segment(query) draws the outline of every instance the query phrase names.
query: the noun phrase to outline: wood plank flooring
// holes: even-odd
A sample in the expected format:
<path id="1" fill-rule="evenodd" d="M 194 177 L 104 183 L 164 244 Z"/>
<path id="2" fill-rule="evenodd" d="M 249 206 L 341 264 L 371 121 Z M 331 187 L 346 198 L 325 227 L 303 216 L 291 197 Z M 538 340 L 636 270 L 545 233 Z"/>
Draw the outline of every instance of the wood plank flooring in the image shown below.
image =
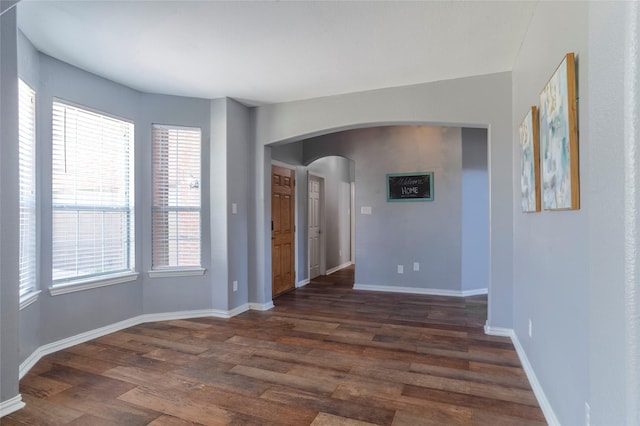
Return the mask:
<path id="1" fill-rule="evenodd" d="M 486 318 L 486 296 L 459 298 L 353 291 L 353 267 L 314 280 L 308 285 L 275 299 L 275 309 L 266 312 L 250 311 L 230 319 L 203 318 L 142 324 L 44 357 L 22 380 L 19 387 L 27 407 L 0 420 L 1 425 L 138 425 L 171 426 L 199 424 L 224 425 L 542 425 L 545 421 L 509 338 L 486 336 L 482 328 Z"/>

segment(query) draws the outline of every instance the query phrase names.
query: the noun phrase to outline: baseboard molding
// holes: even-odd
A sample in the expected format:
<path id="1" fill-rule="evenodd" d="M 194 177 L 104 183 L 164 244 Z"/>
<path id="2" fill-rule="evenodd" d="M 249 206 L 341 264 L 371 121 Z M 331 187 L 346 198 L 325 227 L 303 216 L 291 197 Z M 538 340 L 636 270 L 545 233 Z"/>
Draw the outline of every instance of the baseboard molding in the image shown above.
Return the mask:
<path id="1" fill-rule="evenodd" d="M 343 264 L 333 268 L 331 268 L 326 271 L 326 275 L 330 275 L 338 271 L 347 267 L 351 266 L 353 263 L 349 261 L 350 262 L 343 263 Z"/>
<path id="2" fill-rule="evenodd" d="M 462 297 L 468 297 L 480 295 L 487 295 L 488 293 L 488 289 L 486 288 L 479 288 L 481 289 L 463 290 L 461 291 L 462 295 Z"/>
<path id="3" fill-rule="evenodd" d="M 489 326 L 488 323 L 485 323 L 484 330 L 486 335 L 499 336 L 513 338 L 511 337 L 515 334 L 513 330 L 509 328 L 495 327 Z"/>
<path id="4" fill-rule="evenodd" d="M 38 348 L 24 361 L 20 364 L 19 371 L 19 378 L 22 379 L 27 372 L 43 357 L 50 354 L 90 340 L 98 338 L 108 334 L 128 328 L 142 323 L 142 317 L 153 317 L 153 315 L 145 315 L 136 317 L 75 335 L 67 338 L 46 344 Z"/>
<path id="5" fill-rule="evenodd" d="M 269 302 L 263 304 L 255 303 L 250 303 L 249 306 L 251 310 L 264 311 L 272 309 L 275 307 L 273 301 L 269 301 Z"/>
<path id="6" fill-rule="evenodd" d="M 296 288 L 300 288 L 305 286 L 310 283 L 310 279 L 306 278 L 308 279 L 305 279 L 296 283 Z"/>
<path id="7" fill-rule="evenodd" d="M 242 305 L 231 310 L 226 313 L 227 317 L 225 318 L 230 318 L 245 312 L 251 309 L 249 303 L 246 303 Z"/>
<path id="8" fill-rule="evenodd" d="M 436 296 L 467 297 L 482 294 L 487 294 L 487 289 L 469 290 L 462 291 L 426 288 L 410 287 L 390 286 L 359 284 L 354 284 L 353 289 L 357 290 L 374 291 L 404 293 Z"/>
<path id="9" fill-rule="evenodd" d="M 513 329 L 497 327 L 492 327 L 487 324 L 485 326 L 485 333 L 489 335 L 508 337 L 511 339 L 527 377 L 547 422 L 551 426 L 560 426 L 560 422 L 558 420 L 534 371 L 532 366 L 529 361 L 525 351 Z"/>
<path id="10" fill-rule="evenodd" d="M 207 316 L 222 318 L 231 318 L 230 311 L 226 311 L 209 309 L 204 309 L 202 310 L 179 311 L 163 313 L 145 314 L 134 318 L 138 322 L 134 325 L 151 322 L 167 321 L 205 317 L 209 317 Z"/>
<path id="11" fill-rule="evenodd" d="M 264 304 L 248 303 L 228 311 L 211 309 L 148 314 L 142 315 L 82 333 L 57 341 L 41 346 L 35 350 L 20 364 L 19 371 L 19 379 L 22 379 L 27 372 L 43 357 L 50 354 L 70 347 L 91 340 L 144 323 L 194 318 L 211 317 L 222 318 L 227 319 L 240 314 L 250 309 L 264 311 L 274 307 L 273 302 L 270 301 Z"/>
<path id="12" fill-rule="evenodd" d="M 0 402 L 0 418 L 4 416 L 12 413 L 24 407 L 25 405 L 20 394 L 19 394 L 14 397 L 8 400 Z"/>

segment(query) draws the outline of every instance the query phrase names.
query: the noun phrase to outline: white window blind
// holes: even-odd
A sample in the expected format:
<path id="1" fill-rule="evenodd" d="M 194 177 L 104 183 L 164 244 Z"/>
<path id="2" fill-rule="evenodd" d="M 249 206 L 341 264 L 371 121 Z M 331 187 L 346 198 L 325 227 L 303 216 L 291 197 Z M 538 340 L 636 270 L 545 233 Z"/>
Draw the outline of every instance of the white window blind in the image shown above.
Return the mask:
<path id="1" fill-rule="evenodd" d="M 52 145 L 52 238 L 53 286 L 60 284 L 134 270 L 134 127 L 133 123 L 54 100 L 53 104 Z"/>
<path id="2" fill-rule="evenodd" d="M 19 80 L 19 199 L 19 213 L 20 217 L 19 232 L 19 294 L 21 299 L 28 295 L 36 290 L 36 220 L 35 153 L 35 92 L 24 81 Z"/>
<path id="3" fill-rule="evenodd" d="M 159 125 L 153 125 L 153 182 L 152 269 L 166 268 L 197 267 L 201 265 L 201 143 L 201 129 Z"/>

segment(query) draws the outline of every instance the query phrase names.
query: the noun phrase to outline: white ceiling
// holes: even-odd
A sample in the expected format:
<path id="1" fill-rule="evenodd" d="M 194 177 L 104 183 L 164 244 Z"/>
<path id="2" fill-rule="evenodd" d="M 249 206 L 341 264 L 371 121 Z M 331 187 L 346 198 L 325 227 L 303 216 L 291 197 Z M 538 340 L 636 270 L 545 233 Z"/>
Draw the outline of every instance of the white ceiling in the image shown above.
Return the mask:
<path id="1" fill-rule="evenodd" d="M 94 1 L 22 0 L 18 5 L 18 25 L 38 50 L 73 65 L 140 91 L 205 98 L 232 97 L 253 105 L 280 102 L 435 81 L 511 70 L 535 7 L 535 2 L 515 1 L 429 1 L 410 2 L 386 1 Z"/>

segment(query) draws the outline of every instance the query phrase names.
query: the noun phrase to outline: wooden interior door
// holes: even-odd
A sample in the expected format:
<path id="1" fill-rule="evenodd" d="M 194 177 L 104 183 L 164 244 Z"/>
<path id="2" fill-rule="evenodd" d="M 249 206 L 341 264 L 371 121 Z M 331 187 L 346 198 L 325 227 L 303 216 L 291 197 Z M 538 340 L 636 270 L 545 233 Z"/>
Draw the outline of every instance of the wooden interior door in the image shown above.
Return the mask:
<path id="1" fill-rule="evenodd" d="M 272 293 L 273 297 L 295 288 L 295 230 L 294 226 L 295 192 L 295 171 L 283 167 L 272 165 L 272 191 L 271 199 L 272 211 Z"/>
<path id="2" fill-rule="evenodd" d="M 320 236 L 321 232 L 320 223 L 320 179 L 315 176 L 309 175 L 308 196 L 308 222 L 309 270 L 310 274 L 308 278 L 312 279 L 320 275 L 321 249 L 321 243 Z"/>

